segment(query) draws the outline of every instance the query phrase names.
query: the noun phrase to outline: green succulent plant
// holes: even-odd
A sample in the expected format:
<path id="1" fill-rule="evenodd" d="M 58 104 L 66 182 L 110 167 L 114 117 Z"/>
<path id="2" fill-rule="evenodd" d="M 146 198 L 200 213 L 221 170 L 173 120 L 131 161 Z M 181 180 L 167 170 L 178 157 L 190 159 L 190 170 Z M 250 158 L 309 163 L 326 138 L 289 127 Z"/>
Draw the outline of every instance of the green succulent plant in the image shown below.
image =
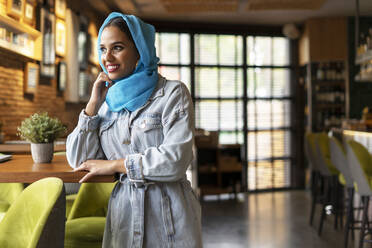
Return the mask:
<path id="1" fill-rule="evenodd" d="M 27 140 L 33 143 L 50 143 L 62 136 L 66 133 L 67 129 L 57 118 L 53 118 L 49 116 L 47 112 L 41 113 L 36 113 L 25 119 L 17 129 L 18 133 L 16 134 L 22 138 L 22 139 Z"/>

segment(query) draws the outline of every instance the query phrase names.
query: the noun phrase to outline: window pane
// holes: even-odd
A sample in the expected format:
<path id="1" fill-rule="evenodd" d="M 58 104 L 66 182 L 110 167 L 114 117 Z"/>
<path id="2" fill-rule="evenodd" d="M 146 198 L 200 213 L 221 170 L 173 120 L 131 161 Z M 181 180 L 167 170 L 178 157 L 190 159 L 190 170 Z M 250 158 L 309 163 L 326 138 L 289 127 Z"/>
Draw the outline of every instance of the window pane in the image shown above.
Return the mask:
<path id="1" fill-rule="evenodd" d="M 196 80 L 195 81 L 195 93 L 196 97 L 217 97 L 218 95 L 218 69 L 216 68 L 196 68 L 195 73 Z"/>
<path id="2" fill-rule="evenodd" d="M 243 93 L 243 73 L 242 69 L 220 69 L 220 84 L 221 82 L 220 91 L 220 96 L 223 97 L 242 97 Z"/>
<path id="3" fill-rule="evenodd" d="M 290 106 L 290 100 L 273 100 L 272 103 L 272 127 L 275 128 L 290 127 L 290 117 L 291 113 Z"/>
<path id="4" fill-rule="evenodd" d="M 260 129 L 267 129 L 271 128 L 272 123 L 271 118 L 272 108 L 271 101 L 265 100 L 258 100 L 256 101 L 248 101 L 247 110 L 248 111 L 247 116 L 247 125 L 249 130 Z"/>
<path id="5" fill-rule="evenodd" d="M 200 128 L 211 131 L 216 130 L 218 130 L 218 101 L 206 100 L 204 101 L 197 101 L 196 104 L 195 114 L 196 118 L 196 128 Z"/>
<path id="6" fill-rule="evenodd" d="M 290 131 L 278 130 L 274 131 L 273 132 L 273 152 L 272 156 L 275 157 L 289 157 L 290 155 Z"/>
<path id="7" fill-rule="evenodd" d="M 272 163 L 269 161 L 258 161 L 256 162 L 249 162 L 248 165 L 248 190 L 252 190 L 263 189 L 272 188 L 273 184 L 272 173 Z"/>
<path id="8" fill-rule="evenodd" d="M 278 66 L 287 66 L 290 64 L 289 61 L 289 52 L 290 44 L 289 39 L 281 37 L 276 37 L 274 38 L 273 39 L 273 65 Z"/>
<path id="9" fill-rule="evenodd" d="M 190 35 L 188 34 L 180 34 L 180 63 L 183 64 L 190 64 Z"/>
<path id="10" fill-rule="evenodd" d="M 241 55 L 243 54 L 242 47 L 242 37 L 240 36 L 228 35 L 220 35 L 219 38 L 219 63 L 222 65 L 241 65 L 242 63 L 242 57 Z"/>
<path id="11" fill-rule="evenodd" d="M 249 36 L 248 38 L 247 36 L 247 64 L 250 65 L 272 65 L 272 38 L 270 37 L 253 37 Z"/>
<path id="12" fill-rule="evenodd" d="M 217 64 L 217 35 L 213 35 L 201 34 L 199 35 L 195 35 L 195 63 L 198 64 Z"/>
<path id="13" fill-rule="evenodd" d="M 160 36 L 160 53 L 159 51 L 160 57 L 160 63 L 167 64 L 178 64 L 179 60 L 179 36 L 178 34 L 170 33 L 161 33 Z"/>
<path id="14" fill-rule="evenodd" d="M 275 97 L 286 97 L 290 96 L 290 70 L 288 69 L 274 69 L 272 70 L 273 74 L 273 81 L 272 96 Z"/>
<path id="15" fill-rule="evenodd" d="M 220 127 L 223 131 L 223 129 L 230 130 L 238 129 L 239 130 L 243 128 L 243 119 L 242 114 L 243 116 L 242 105 L 242 101 L 228 100 L 224 100 L 220 102 L 220 105 L 221 110 L 220 114 L 221 118 L 220 123 Z"/>
<path id="16" fill-rule="evenodd" d="M 249 97 L 271 97 L 272 95 L 271 80 L 272 82 L 272 69 L 254 68 L 249 68 L 248 71 L 248 88 L 247 86 L 248 91 L 247 93 Z"/>
<path id="17" fill-rule="evenodd" d="M 241 131 L 237 132 L 233 132 L 221 131 L 219 134 L 219 143 L 222 144 L 243 144 L 243 132 Z"/>
<path id="18" fill-rule="evenodd" d="M 188 88 L 190 91 L 190 68 L 188 67 L 183 67 L 165 66 L 159 66 L 159 73 L 163 76 L 169 80 L 179 80 L 183 82 Z"/>
<path id="19" fill-rule="evenodd" d="M 190 34 L 166 33 L 156 33 L 156 38 L 155 43 L 157 51 L 157 55 L 160 59 L 160 63 L 165 64 L 190 64 Z"/>
<path id="20" fill-rule="evenodd" d="M 272 157 L 272 135 L 271 131 L 260 131 L 258 132 L 249 132 L 248 135 L 248 160 L 261 159 L 268 159 Z"/>
<path id="21" fill-rule="evenodd" d="M 273 187 L 278 188 L 289 187 L 290 185 L 290 161 L 288 160 L 275 160 L 273 164 L 274 182 L 274 183 Z"/>

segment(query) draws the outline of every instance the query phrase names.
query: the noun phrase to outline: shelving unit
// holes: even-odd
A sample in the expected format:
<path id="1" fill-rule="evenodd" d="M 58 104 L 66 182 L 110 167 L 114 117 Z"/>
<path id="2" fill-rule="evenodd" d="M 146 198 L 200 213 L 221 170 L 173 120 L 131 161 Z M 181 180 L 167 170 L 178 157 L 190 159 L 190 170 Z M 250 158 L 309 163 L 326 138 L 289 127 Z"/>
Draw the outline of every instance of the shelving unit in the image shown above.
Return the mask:
<path id="1" fill-rule="evenodd" d="M 241 147 L 238 143 L 231 145 L 222 145 L 206 147 L 208 146 L 197 147 L 198 177 L 198 182 L 201 195 L 219 194 L 226 193 L 236 193 L 240 191 L 242 174 Z"/>
<path id="2" fill-rule="evenodd" d="M 308 131 L 326 131 L 333 127 L 341 127 L 342 121 L 346 116 L 346 83 L 347 67 L 345 61 L 326 61 L 328 62 L 317 63 L 313 62 L 308 64 L 303 67 L 302 77 L 306 84 L 306 104 L 305 109 L 307 128 Z"/>
<path id="3" fill-rule="evenodd" d="M 0 48 L 2 48 L 30 59 L 41 61 L 42 55 L 42 35 L 40 32 L 29 26 L 11 18 L 5 15 L 0 14 L 0 27 L 4 28 L 7 30 L 20 35 L 27 35 L 31 39 L 32 43 L 29 47 L 20 47 L 16 45 L 11 42 L 7 42 L 6 40 L 0 39 Z"/>

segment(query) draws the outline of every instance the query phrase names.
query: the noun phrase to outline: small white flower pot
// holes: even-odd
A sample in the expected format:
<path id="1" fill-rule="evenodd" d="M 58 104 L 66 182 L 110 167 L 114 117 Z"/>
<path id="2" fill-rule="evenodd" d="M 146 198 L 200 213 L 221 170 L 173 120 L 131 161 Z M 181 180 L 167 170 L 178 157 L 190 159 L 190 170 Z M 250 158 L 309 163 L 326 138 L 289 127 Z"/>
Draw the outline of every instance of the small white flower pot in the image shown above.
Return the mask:
<path id="1" fill-rule="evenodd" d="M 51 143 L 31 143 L 31 152 L 33 160 L 36 163 L 49 163 L 52 161 L 53 157 L 54 150 L 54 146 L 53 142 Z"/>

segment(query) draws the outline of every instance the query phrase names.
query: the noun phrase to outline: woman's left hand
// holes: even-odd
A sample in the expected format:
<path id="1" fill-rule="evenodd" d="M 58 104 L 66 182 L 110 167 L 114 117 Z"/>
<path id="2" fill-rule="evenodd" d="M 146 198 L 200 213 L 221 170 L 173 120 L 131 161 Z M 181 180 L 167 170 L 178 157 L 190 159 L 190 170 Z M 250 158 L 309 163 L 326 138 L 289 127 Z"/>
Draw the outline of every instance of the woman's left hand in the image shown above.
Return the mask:
<path id="1" fill-rule="evenodd" d="M 75 173 L 77 171 L 90 171 L 78 182 L 81 183 L 86 182 L 88 179 L 94 176 L 99 175 L 112 175 L 116 173 L 117 172 L 122 173 L 126 173 L 126 169 L 124 165 L 124 159 L 121 159 L 117 160 L 88 160 L 83 163 L 78 167 L 74 169 Z"/>

